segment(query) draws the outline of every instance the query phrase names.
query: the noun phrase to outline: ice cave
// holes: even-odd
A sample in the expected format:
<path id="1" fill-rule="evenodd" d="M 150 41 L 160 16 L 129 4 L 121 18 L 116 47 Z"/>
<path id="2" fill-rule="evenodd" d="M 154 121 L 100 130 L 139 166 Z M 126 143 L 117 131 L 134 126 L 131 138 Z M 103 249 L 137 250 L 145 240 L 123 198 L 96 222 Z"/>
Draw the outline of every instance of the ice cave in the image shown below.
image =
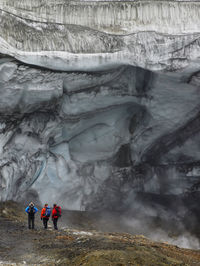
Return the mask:
<path id="1" fill-rule="evenodd" d="M 67 209 L 76 210 L 122 210 L 150 204 L 156 208 L 171 206 L 177 215 L 193 215 L 199 222 L 200 178 L 200 1 L 188 1 L 146 0 L 128 1 L 31 0 L 0 0 L 0 7 L 0 201 L 13 200 L 20 201 L 30 196 L 42 204 L 58 202 Z"/>

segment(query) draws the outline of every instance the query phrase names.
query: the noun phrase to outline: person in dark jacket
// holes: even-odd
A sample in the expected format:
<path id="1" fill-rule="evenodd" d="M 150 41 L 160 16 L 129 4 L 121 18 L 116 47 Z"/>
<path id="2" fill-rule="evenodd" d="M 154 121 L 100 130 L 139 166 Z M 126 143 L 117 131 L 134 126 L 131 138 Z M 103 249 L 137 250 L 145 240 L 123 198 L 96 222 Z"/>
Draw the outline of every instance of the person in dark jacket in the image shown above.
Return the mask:
<path id="1" fill-rule="evenodd" d="M 27 208 L 25 210 L 28 214 L 28 228 L 31 229 L 31 228 L 34 229 L 34 224 L 35 214 L 36 214 L 38 210 L 34 205 L 32 201 Z"/>
<path id="2" fill-rule="evenodd" d="M 51 213 L 51 210 L 47 203 L 46 203 L 43 208 L 41 212 L 41 220 L 43 220 L 44 229 L 47 229 L 48 225 L 49 218 Z"/>
<path id="3" fill-rule="evenodd" d="M 57 223 L 57 222 L 59 218 L 60 216 L 61 218 L 61 209 L 58 205 L 57 207 L 57 204 L 54 204 L 53 207 L 52 214 L 52 218 L 55 231 L 56 230 L 58 230 Z"/>

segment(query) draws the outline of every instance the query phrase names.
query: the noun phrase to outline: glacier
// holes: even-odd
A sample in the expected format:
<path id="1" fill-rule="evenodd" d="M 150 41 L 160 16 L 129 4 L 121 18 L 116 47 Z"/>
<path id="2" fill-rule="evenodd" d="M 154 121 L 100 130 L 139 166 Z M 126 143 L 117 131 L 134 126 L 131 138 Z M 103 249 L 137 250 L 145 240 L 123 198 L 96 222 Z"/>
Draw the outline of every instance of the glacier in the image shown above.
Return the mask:
<path id="1" fill-rule="evenodd" d="M 1 0 L 0 5 L 0 193 L 0 200 L 21 200 L 34 199 L 44 204 L 57 202 L 65 208 L 74 210 L 121 209 L 133 205 L 138 197 L 143 200 L 158 198 L 180 198 L 184 201 L 186 197 L 193 197 L 193 204 L 198 203 L 200 184 L 200 104 L 200 1 L 167 1 L 163 0 L 145 1 L 85 1 L 21 0 L 17 1 Z"/>

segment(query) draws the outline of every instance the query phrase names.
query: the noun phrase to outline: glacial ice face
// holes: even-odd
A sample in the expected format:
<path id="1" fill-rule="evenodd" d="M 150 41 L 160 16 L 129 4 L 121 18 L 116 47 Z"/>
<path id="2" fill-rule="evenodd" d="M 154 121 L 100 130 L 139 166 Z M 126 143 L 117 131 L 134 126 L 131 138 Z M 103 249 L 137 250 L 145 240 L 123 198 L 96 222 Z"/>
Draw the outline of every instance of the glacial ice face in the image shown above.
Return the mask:
<path id="1" fill-rule="evenodd" d="M 28 0 L 20 0 L 16 1 L 8 0 L 1 0 L 0 9 L 7 13 L 11 13 L 19 18 L 23 18 L 35 22 L 48 22 L 55 27 L 55 24 L 79 25 L 95 29 L 99 31 L 107 32 L 113 34 L 124 34 L 143 31 L 153 31 L 171 34 L 178 34 L 199 32 L 199 24 L 200 16 L 199 1 L 180 1 L 173 0 L 171 1 L 159 0 L 121 1 L 68 1 L 62 0 L 58 1 L 50 0 L 36 0 L 32 1 Z"/>
<path id="2" fill-rule="evenodd" d="M 43 203 L 48 202 L 52 204 L 56 202 L 70 209 L 113 208 L 130 205 L 138 192 L 157 195 L 181 195 L 187 191 L 199 191 L 199 138 L 200 122 L 199 118 L 200 86 L 200 61 L 199 2 L 154 1 L 120 2 L 58 1 L 2 0 L 0 4 L 0 164 L 0 200 L 37 198 Z"/>
<path id="3" fill-rule="evenodd" d="M 40 69 L 40 79 L 46 75 L 59 78 L 63 75 L 63 94 L 57 99 L 57 103 L 44 107 L 44 102 L 37 102 L 38 110 L 16 113 L 14 108 L 12 115 L 1 116 L 1 199 L 19 198 L 32 193 L 37 193 L 42 202 L 48 201 L 52 203 L 57 200 L 66 207 L 73 209 L 82 209 L 97 205 L 103 201 L 102 207 L 106 207 L 105 202 L 108 197 L 112 197 L 117 200 L 116 187 L 122 187 L 128 196 L 130 192 L 143 190 L 147 192 L 180 194 L 198 182 L 198 176 L 195 171 L 199 165 L 194 166 L 193 174 L 190 169 L 185 172 L 185 178 L 181 177 L 181 173 L 176 168 L 184 161 L 185 165 L 199 160 L 198 144 L 199 88 L 192 84 L 186 83 L 172 74 L 158 74 L 131 66 L 125 66 L 104 72 L 76 73 L 57 73 Z M 138 179 L 137 169 L 142 167 L 143 171 Z M 17 78 L 24 77 L 25 72 L 21 71 Z M 181 179 L 181 183 L 177 187 L 177 180 Z M 44 97 L 48 98 L 48 94 L 44 91 Z M 17 94 L 21 95 L 21 91 L 17 90 Z M 158 170 L 164 166 L 165 170 Z M 30 67 L 24 66 L 24 70 Z M 191 153 L 191 142 L 193 149 Z M 54 192 L 59 190 L 59 194 Z"/>
<path id="4" fill-rule="evenodd" d="M 39 109 L 41 105 L 44 110 L 50 108 L 51 108 L 52 103 L 56 104 L 57 99 L 62 96 L 63 92 L 63 78 L 67 75 L 64 73 L 56 74 L 49 71 L 43 71 L 26 66 L 18 64 L 14 62 L 7 62 L 0 64 L 0 88 L 1 92 L 0 107 L 0 113 L 8 115 L 17 112 L 21 114 L 25 113 L 29 113 Z"/>
<path id="5" fill-rule="evenodd" d="M 118 65 L 127 64 L 138 66 L 152 70 L 174 70 L 184 68 L 191 64 L 200 54 L 199 43 L 200 6 L 199 2 L 154 1 L 120 2 L 100 2 L 46 1 L 34 1 L 26 0 L 14 2 L 7 0 L 0 2 L 0 47 L 1 53 L 6 54 L 26 63 L 58 70 L 67 71 L 76 70 L 87 71 L 104 69 Z M 116 32 L 115 27 L 124 29 Z"/>
<path id="6" fill-rule="evenodd" d="M 117 65 L 128 64 L 138 66 L 155 71 L 164 70 L 174 70 L 184 68 L 190 65 L 192 61 L 198 58 L 200 51 L 199 45 L 200 33 L 172 35 L 148 31 L 128 34 L 129 35 L 119 35 L 109 34 L 80 26 L 76 25 L 54 25 L 46 23 L 38 23 L 25 20 L 3 12 L 1 12 L 0 43 L 1 53 L 14 57 L 22 62 L 47 68 L 56 70 L 67 71 L 75 70 L 88 71 L 101 70 L 114 67 Z"/>

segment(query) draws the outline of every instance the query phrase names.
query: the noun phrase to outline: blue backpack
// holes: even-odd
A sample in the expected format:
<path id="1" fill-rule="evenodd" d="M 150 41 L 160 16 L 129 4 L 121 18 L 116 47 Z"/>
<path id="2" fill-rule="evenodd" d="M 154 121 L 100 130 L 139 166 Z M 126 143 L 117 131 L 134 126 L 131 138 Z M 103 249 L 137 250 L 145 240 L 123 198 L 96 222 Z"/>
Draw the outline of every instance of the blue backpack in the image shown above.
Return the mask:
<path id="1" fill-rule="evenodd" d="M 50 207 L 46 207 L 45 216 L 46 217 L 50 217 L 51 213 L 51 208 Z"/>

